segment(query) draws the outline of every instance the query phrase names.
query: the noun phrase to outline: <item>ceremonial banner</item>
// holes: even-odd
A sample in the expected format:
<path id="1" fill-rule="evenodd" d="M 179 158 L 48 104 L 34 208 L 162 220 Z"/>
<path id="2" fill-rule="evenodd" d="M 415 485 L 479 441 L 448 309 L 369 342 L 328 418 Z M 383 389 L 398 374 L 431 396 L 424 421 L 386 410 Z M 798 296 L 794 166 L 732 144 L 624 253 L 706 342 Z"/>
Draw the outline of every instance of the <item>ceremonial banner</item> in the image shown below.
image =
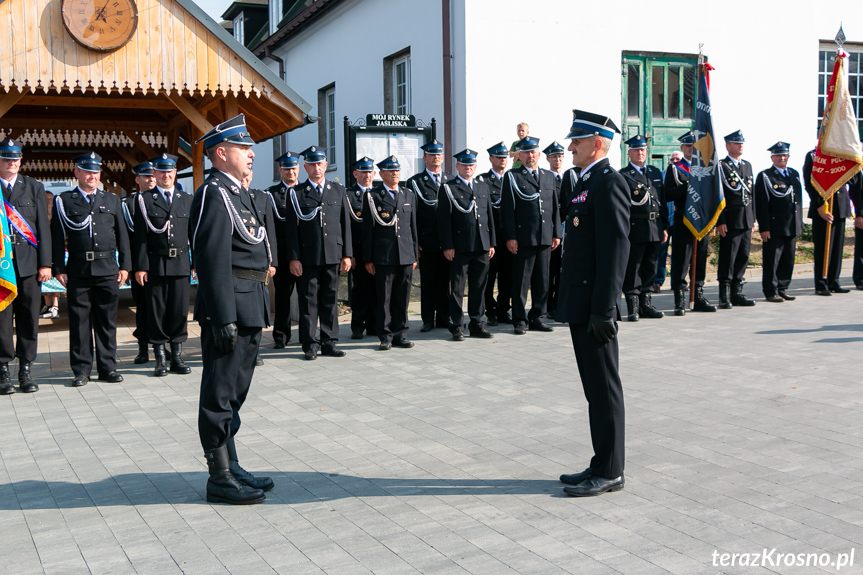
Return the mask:
<path id="1" fill-rule="evenodd" d="M 687 196 L 685 206 L 684 223 L 699 241 L 711 231 L 725 206 L 725 200 L 720 182 L 719 161 L 713 130 L 709 92 L 709 71 L 714 68 L 708 63 L 699 64 L 700 74 L 694 133 L 695 139 L 693 150 Z"/>
<path id="2" fill-rule="evenodd" d="M 9 224 L 4 210 L 0 210 L 0 224 L 2 224 L 2 246 L 0 246 L 0 311 L 4 310 L 14 300 L 17 295 L 17 285 L 15 272 L 12 258 L 13 254 L 10 239 L 10 235 Z"/>
<path id="3" fill-rule="evenodd" d="M 838 189 L 852 178 L 863 166 L 863 149 L 861 145 L 857 121 L 843 70 L 844 59 L 849 55 L 840 49 L 836 56 L 832 74 L 827 94 L 827 100 L 818 134 L 818 143 L 813 160 L 811 182 L 825 200 L 831 197 Z"/>

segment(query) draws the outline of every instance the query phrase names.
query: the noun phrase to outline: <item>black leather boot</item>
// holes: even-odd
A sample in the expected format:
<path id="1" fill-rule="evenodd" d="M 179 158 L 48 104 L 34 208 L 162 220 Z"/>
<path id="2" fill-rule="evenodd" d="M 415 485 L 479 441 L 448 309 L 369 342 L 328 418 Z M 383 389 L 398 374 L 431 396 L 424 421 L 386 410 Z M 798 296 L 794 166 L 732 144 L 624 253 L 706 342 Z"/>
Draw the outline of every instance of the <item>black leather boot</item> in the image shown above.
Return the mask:
<path id="1" fill-rule="evenodd" d="M 656 319 L 665 317 L 663 313 L 655 308 L 652 304 L 650 293 L 643 293 L 639 295 L 639 309 L 641 317 Z"/>
<path id="2" fill-rule="evenodd" d="M 674 290 L 674 316 L 684 316 L 686 313 L 686 305 L 685 292 L 683 288 L 679 288 Z"/>
<path id="3" fill-rule="evenodd" d="M 731 285 L 732 289 L 732 293 L 731 298 L 733 305 L 750 307 L 756 305 L 756 302 L 745 297 L 746 296 L 742 293 L 742 289 L 743 282 L 739 281 L 733 281 Z"/>
<path id="4" fill-rule="evenodd" d="M 271 490 L 274 486 L 273 480 L 269 477 L 256 477 L 242 468 L 239 464 L 235 445 L 235 441 L 232 436 L 226 443 L 230 464 L 230 471 L 239 481 L 252 488 L 267 491 Z"/>
<path id="5" fill-rule="evenodd" d="M 148 345 L 146 341 L 138 341 L 138 345 L 139 349 L 138 354 L 134 359 L 134 364 L 144 364 L 148 363 L 149 359 L 148 350 Z"/>
<path id="6" fill-rule="evenodd" d="M 164 344 L 154 344 L 153 346 L 156 363 L 154 371 L 154 376 L 159 377 L 165 377 L 168 373 L 168 366 L 166 365 L 167 359 Z"/>
<path id="7" fill-rule="evenodd" d="M 635 295 L 631 295 L 627 294 L 625 296 L 627 308 L 627 320 L 631 322 L 637 322 L 639 319 L 639 312 L 638 297 Z"/>
<path id="8" fill-rule="evenodd" d="M 32 393 L 38 391 L 39 387 L 32 378 L 31 371 L 31 362 L 23 360 L 19 360 L 19 365 L 18 380 L 21 391 L 25 393 Z"/>
<path id="9" fill-rule="evenodd" d="M 8 367 L 8 363 L 0 363 L 0 395 L 10 395 L 16 393 L 16 390 L 12 382 Z"/>
<path id="10" fill-rule="evenodd" d="M 179 374 L 190 374 L 192 369 L 186 366 L 182 358 L 182 343 L 171 343 L 170 346 L 171 350 L 170 367 L 171 372 Z"/>
<path id="11" fill-rule="evenodd" d="M 205 451 L 205 457 L 208 466 L 209 476 L 206 489 L 208 503 L 225 503 L 237 505 L 248 505 L 260 503 L 266 498 L 263 490 L 251 488 L 236 478 L 231 471 L 227 445 L 211 450 Z"/>
<path id="12" fill-rule="evenodd" d="M 703 295 L 703 287 L 700 286 L 695 288 L 696 292 L 695 295 L 695 299 L 693 308 L 695 311 L 706 312 L 716 312 L 717 308 L 711 304 Z"/>
<path id="13" fill-rule="evenodd" d="M 723 281 L 719 283 L 719 309 L 732 309 L 732 304 L 729 298 L 729 282 Z"/>

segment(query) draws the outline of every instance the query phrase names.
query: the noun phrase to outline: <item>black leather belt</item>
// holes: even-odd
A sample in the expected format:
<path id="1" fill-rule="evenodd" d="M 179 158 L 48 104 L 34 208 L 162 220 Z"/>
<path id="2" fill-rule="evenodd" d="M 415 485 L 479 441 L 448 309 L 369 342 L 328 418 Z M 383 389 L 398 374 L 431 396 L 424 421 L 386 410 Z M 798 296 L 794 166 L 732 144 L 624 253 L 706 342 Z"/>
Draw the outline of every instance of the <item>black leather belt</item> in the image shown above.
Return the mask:
<path id="1" fill-rule="evenodd" d="M 101 252 L 89 251 L 74 254 L 72 253 L 69 254 L 69 259 L 88 261 L 95 261 L 93 260 L 112 258 L 114 257 L 115 253 L 114 251 L 105 251 Z"/>
<path id="2" fill-rule="evenodd" d="M 657 218 L 659 214 L 655 212 L 652 212 L 648 214 L 631 214 L 631 217 L 635 219 L 643 219 L 652 220 L 650 221 L 657 219 Z"/>
<path id="3" fill-rule="evenodd" d="M 232 270 L 233 277 L 240 279 L 244 279 L 259 282 L 268 285 L 269 275 L 269 271 L 258 271 L 234 267 Z"/>
<path id="4" fill-rule="evenodd" d="M 171 248 L 167 249 L 155 250 L 148 252 L 152 255 L 159 255 L 166 256 L 170 258 L 173 258 L 188 252 L 188 248 Z"/>

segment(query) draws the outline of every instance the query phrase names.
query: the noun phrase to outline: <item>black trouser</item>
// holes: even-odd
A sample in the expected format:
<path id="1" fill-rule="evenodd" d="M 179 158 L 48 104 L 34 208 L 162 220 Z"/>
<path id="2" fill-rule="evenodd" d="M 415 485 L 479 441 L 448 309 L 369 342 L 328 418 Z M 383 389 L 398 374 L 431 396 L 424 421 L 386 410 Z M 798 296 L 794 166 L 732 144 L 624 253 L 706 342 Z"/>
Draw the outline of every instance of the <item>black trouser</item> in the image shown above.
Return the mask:
<path id="1" fill-rule="evenodd" d="M 466 278 L 468 282 L 468 303 L 469 329 L 471 333 L 483 330 L 485 323 L 484 313 L 485 313 L 484 297 L 489 264 L 489 258 L 487 250 L 478 252 L 456 253 L 451 263 L 451 275 L 450 320 L 453 326 L 449 329 L 463 328 L 463 311 L 462 306 Z"/>
<path id="2" fill-rule="evenodd" d="M 838 279 L 841 272 L 842 258 L 844 243 L 845 218 L 835 218 L 831 227 L 830 248 L 827 277 L 823 277 L 825 238 L 827 222 L 817 215 L 812 220 L 812 226 L 814 249 L 814 266 L 815 288 L 818 291 L 828 290 L 832 286 L 838 285 Z"/>
<path id="3" fill-rule="evenodd" d="M 606 344 L 601 343 L 592 332 L 587 333 L 587 324 L 570 324 L 570 331 L 580 376 L 589 406 L 589 417 L 592 442 L 594 453 L 589 465 L 593 475 L 610 479 L 622 476 L 624 471 L 624 448 L 625 416 L 622 386 L 618 371 L 619 359 L 618 338 L 616 337 Z"/>
<path id="4" fill-rule="evenodd" d="M 365 263 L 355 257 L 356 266 L 350 270 L 352 287 L 350 295 L 351 316 L 351 330 L 355 333 L 361 333 L 365 330 L 370 335 L 375 334 L 375 302 L 376 298 L 375 279 L 365 268 Z"/>
<path id="5" fill-rule="evenodd" d="M 421 315 L 423 323 L 439 324 L 449 324 L 449 309 L 448 305 L 450 289 L 449 285 L 450 271 L 450 263 L 440 251 L 421 251 L 419 260 L 421 297 Z"/>
<path id="6" fill-rule="evenodd" d="M 676 217 L 673 229 L 671 279 L 671 289 L 680 289 L 688 285 L 688 274 L 691 263 L 693 246 L 695 238 L 682 221 L 678 222 Z M 706 261 L 708 249 L 709 236 L 705 236 L 697 245 L 696 256 L 695 287 L 703 287 L 706 273 Z"/>
<path id="7" fill-rule="evenodd" d="M 130 283 L 132 297 L 136 307 L 135 318 L 135 329 L 132 334 L 138 342 L 146 345 L 148 342 L 148 318 L 146 294 L 146 289 L 135 280 L 134 272 L 130 272 L 131 279 Z"/>
<path id="8" fill-rule="evenodd" d="M 150 344 L 181 343 L 187 340 L 187 330 L 189 303 L 189 279 L 188 275 L 176 276 L 158 276 L 148 273 L 148 280 L 145 284 L 146 301 L 149 307 L 147 317 L 147 336 Z"/>
<path id="9" fill-rule="evenodd" d="M 40 286 L 36 275 L 17 278 L 17 296 L 0 314 L 0 363 L 7 363 L 13 360 L 17 355 L 22 361 L 33 362 L 37 354 L 38 324 L 41 301 L 41 295 Z M 16 343 L 13 347 L 13 314 L 15 321 Z"/>
<path id="10" fill-rule="evenodd" d="M 658 257 L 660 249 L 660 242 L 632 242 L 630 248 L 629 256 L 622 289 L 625 295 L 638 295 L 652 291 L 652 288 L 656 274 Z"/>
<path id="11" fill-rule="evenodd" d="M 549 290 L 547 307 L 550 314 L 554 313 L 556 309 L 559 287 L 562 259 L 562 244 L 555 249 L 550 252 L 549 277 Z"/>
<path id="12" fill-rule="evenodd" d="M 519 245 L 517 253 L 513 255 L 512 307 L 513 325 L 524 324 L 537 321 L 546 314 L 548 294 L 550 246 L 525 246 Z M 532 305 L 529 315 L 526 311 L 526 304 L 528 288 L 531 292 Z"/>
<path id="13" fill-rule="evenodd" d="M 119 292 L 116 275 L 108 276 L 80 277 L 68 276 L 67 287 L 67 301 L 69 314 L 70 366 L 75 375 L 91 375 L 95 339 L 97 373 L 101 375 L 116 370 L 116 322 Z"/>
<path id="14" fill-rule="evenodd" d="M 299 310 L 299 335 L 303 350 L 308 351 L 312 349 L 319 350 L 321 346 L 326 347 L 335 345 L 338 340 L 338 315 L 337 296 L 339 281 L 339 264 L 321 266 L 303 266 L 303 272 L 297 281 L 297 286 Z M 320 339 L 316 338 L 316 332 L 320 318 Z"/>
<path id="15" fill-rule="evenodd" d="M 717 272 L 717 281 L 735 281 L 739 282 L 743 280 L 747 269 L 751 243 L 751 228 L 741 229 L 732 229 L 728 228 L 724 237 L 720 237 Z"/>
<path id="16" fill-rule="evenodd" d="M 286 344 L 291 340 L 292 334 L 291 319 L 290 315 L 291 309 L 291 298 L 297 278 L 289 271 L 289 262 L 281 259 L 276 273 L 273 277 L 275 292 L 274 302 L 275 306 L 275 315 L 272 334 L 274 342 L 279 343 Z"/>
<path id="17" fill-rule="evenodd" d="M 408 329 L 408 307 L 410 295 L 413 265 L 393 266 L 375 265 L 376 301 L 376 333 L 382 342 L 399 341 L 405 339 Z"/>
<path id="18" fill-rule="evenodd" d="M 224 355 L 216 349 L 211 324 L 201 323 L 202 366 L 202 376 L 199 400 L 198 429 L 202 447 L 206 451 L 220 447 L 239 430 L 241 423 L 239 412 L 246 398 L 253 375 L 263 328 L 238 326 L 238 335 L 233 351 Z"/>
<path id="19" fill-rule="evenodd" d="M 494 257 L 490 258 L 488 277 L 485 292 L 485 305 L 487 313 L 502 317 L 505 313 L 511 309 L 512 277 L 512 254 L 503 244 L 500 249 L 496 249 Z M 494 287 L 497 278 L 498 294 L 497 301 L 494 297 Z"/>
<path id="20" fill-rule="evenodd" d="M 796 244 L 796 236 L 775 236 L 771 234 L 770 239 L 763 243 L 762 253 L 763 257 L 762 288 L 765 297 L 776 295 L 777 291 L 784 291 L 788 289 L 791 281 L 795 262 Z"/>
<path id="21" fill-rule="evenodd" d="M 857 287 L 863 287 L 863 229 L 857 228 L 855 226 L 855 237 L 854 262 L 852 273 L 852 279 Z"/>

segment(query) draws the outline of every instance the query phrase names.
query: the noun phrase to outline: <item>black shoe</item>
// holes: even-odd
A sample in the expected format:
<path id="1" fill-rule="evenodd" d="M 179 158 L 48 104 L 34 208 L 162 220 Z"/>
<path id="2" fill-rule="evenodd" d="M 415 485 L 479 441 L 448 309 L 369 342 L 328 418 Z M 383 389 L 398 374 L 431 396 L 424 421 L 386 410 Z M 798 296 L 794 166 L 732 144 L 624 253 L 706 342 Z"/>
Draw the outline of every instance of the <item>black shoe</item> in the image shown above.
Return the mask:
<path id="1" fill-rule="evenodd" d="M 414 347 L 414 343 L 406 339 L 401 339 L 399 340 L 394 340 L 392 343 L 393 346 L 403 348 L 410 348 Z"/>
<path id="2" fill-rule="evenodd" d="M 634 295 L 626 294 L 625 298 L 627 309 L 627 321 L 631 322 L 635 322 L 639 321 L 639 309 L 638 296 Z"/>
<path id="3" fill-rule="evenodd" d="M 796 298 L 796 296 L 792 296 L 786 293 L 788 292 L 781 290 L 777 293 L 783 300 L 790 301 L 794 301 Z"/>
<path id="4" fill-rule="evenodd" d="M 464 341 L 464 334 L 462 330 L 461 329 L 457 329 L 457 330 L 452 331 L 452 337 L 453 341 Z"/>
<path id="5" fill-rule="evenodd" d="M 839 284 L 834 284 L 829 287 L 830 291 L 834 293 L 849 293 L 850 291 L 849 289 L 841 287 Z"/>
<path id="6" fill-rule="evenodd" d="M 327 356 L 338 357 L 344 357 L 346 354 L 346 352 L 340 349 L 334 344 L 332 345 L 327 345 L 323 346 L 321 351 L 321 355 Z"/>
<path id="7" fill-rule="evenodd" d="M 256 477 L 242 468 L 239 464 L 236 449 L 234 437 L 231 437 L 226 443 L 230 464 L 230 471 L 239 481 L 254 489 L 259 489 L 265 492 L 271 490 L 274 486 L 273 480 L 269 477 Z"/>
<path id="8" fill-rule="evenodd" d="M 139 348 L 138 355 L 134 359 L 134 364 L 144 364 L 148 363 L 149 359 L 148 350 L 148 345 L 146 341 L 140 342 L 139 340 L 138 344 Z"/>
<path id="9" fill-rule="evenodd" d="M 816 290 L 815 293 L 820 296 L 832 296 L 832 293 L 828 290 Z"/>
<path id="10" fill-rule="evenodd" d="M 784 303 L 785 299 L 780 296 L 781 295 L 774 294 L 772 295 L 764 297 L 767 302 L 776 303 Z"/>
<path id="11" fill-rule="evenodd" d="M 470 336 L 473 337 L 488 339 L 493 337 L 493 334 L 489 331 L 483 328 L 479 330 L 475 330 L 470 332 Z"/>
<path id="12" fill-rule="evenodd" d="M 154 344 L 153 348 L 156 364 L 153 374 L 157 377 L 165 377 L 168 373 L 168 367 L 166 363 L 167 359 L 164 344 Z"/>
<path id="13" fill-rule="evenodd" d="M 419 330 L 424 333 L 428 332 L 432 330 L 434 326 L 431 322 L 424 322 Z"/>
<path id="14" fill-rule="evenodd" d="M 31 371 L 31 362 L 20 360 L 19 365 L 18 380 L 21 391 L 25 393 L 32 393 L 38 391 L 39 387 L 32 378 Z"/>
<path id="15" fill-rule="evenodd" d="M 232 471 L 227 444 L 213 450 L 205 451 L 205 457 L 207 462 L 209 474 L 206 490 L 206 498 L 208 503 L 225 503 L 239 505 L 247 505 L 260 503 L 266 499 L 263 490 L 251 488 L 235 476 Z"/>
<path id="16" fill-rule="evenodd" d="M 523 335 L 526 333 L 527 329 L 526 325 L 521 323 L 517 324 L 514 324 L 514 334 L 517 335 Z"/>
<path id="17" fill-rule="evenodd" d="M 10 395 L 16 393 L 16 390 L 12 382 L 8 367 L 8 363 L 2 363 L 0 366 L 0 395 Z"/>
<path id="18" fill-rule="evenodd" d="M 360 340 L 364 338 L 364 336 L 363 331 L 356 331 L 351 333 L 351 339 L 356 340 Z"/>
<path id="19" fill-rule="evenodd" d="M 255 366 L 260 366 L 264 365 L 264 360 L 258 355 L 255 360 Z"/>
<path id="20" fill-rule="evenodd" d="M 703 287 L 696 287 L 695 298 L 693 309 L 696 311 L 705 312 L 716 312 L 717 310 L 715 306 L 711 305 L 709 301 L 704 297 L 703 292 Z"/>
<path id="21" fill-rule="evenodd" d="M 577 485 L 584 481 L 592 476 L 592 471 L 590 467 L 581 472 L 576 474 L 564 474 L 560 476 L 559 480 L 563 483 L 570 485 Z"/>
<path id="22" fill-rule="evenodd" d="M 90 379 L 89 375 L 83 374 L 78 374 L 72 379 L 71 384 L 74 387 L 81 387 L 86 386 Z"/>
<path id="23" fill-rule="evenodd" d="M 566 495 L 577 497 L 596 496 L 608 492 L 621 491 L 624 487 L 624 480 L 623 476 L 613 479 L 609 479 L 593 476 L 576 485 L 571 487 L 565 487 L 563 490 Z"/>
<path id="24" fill-rule="evenodd" d="M 729 282 L 725 281 L 721 281 L 719 284 L 719 296 L 718 309 L 732 309 L 733 307 L 730 299 L 730 286 Z"/>
<path id="25" fill-rule="evenodd" d="M 287 346 L 285 341 L 281 339 L 276 339 L 278 340 L 274 340 L 273 350 L 274 349 L 283 349 Z"/>
<path id="26" fill-rule="evenodd" d="M 316 360 L 317 358 L 317 350 L 314 348 L 310 348 L 304 352 L 304 355 L 305 359 L 310 361 L 312 360 Z"/>
<path id="27" fill-rule="evenodd" d="M 552 327 L 544 323 L 539 320 L 537 320 L 529 323 L 529 330 L 531 331 L 550 332 L 554 331 Z"/>
<path id="28" fill-rule="evenodd" d="M 392 347 L 392 343 L 388 341 L 382 341 L 379 346 L 379 350 L 383 351 L 390 350 Z"/>
<path id="29" fill-rule="evenodd" d="M 863 284 L 856 284 L 855 286 L 857 290 L 863 290 Z"/>
<path id="30" fill-rule="evenodd" d="M 651 295 L 648 291 L 639 295 L 639 316 L 650 319 L 656 319 L 663 318 L 664 314 L 653 306 Z"/>
<path id="31" fill-rule="evenodd" d="M 674 289 L 674 316 L 684 316 L 686 313 L 686 300 L 684 290 L 683 288 Z"/>
<path id="32" fill-rule="evenodd" d="M 184 361 L 182 358 L 182 343 L 171 343 L 170 346 L 171 350 L 171 354 L 169 370 L 174 373 L 181 374 L 190 374 L 192 369 L 185 365 Z"/>
<path id="33" fill-rule="evenodd" d="M 731 301 L 734 306 L 750 307 L 756 305 L 756 302 L 745 297 L 743 293 L 743 281 L 732 281 L 732 292 Z"/>
<path id="34" fill-rule="evenodd" d="M 104 381 L 110 383 L 119 383 L 124 380 L 123 376 L 115 370 L 105 373 L 99 374 L 99 380 Z"/>
<path id="35" fill-rule="evenodd" d="M 498 321 L 496 315 L 497 314 L 487 314 L 487 319 L 486 324 L 493 327 L 498 325 Z"/>

